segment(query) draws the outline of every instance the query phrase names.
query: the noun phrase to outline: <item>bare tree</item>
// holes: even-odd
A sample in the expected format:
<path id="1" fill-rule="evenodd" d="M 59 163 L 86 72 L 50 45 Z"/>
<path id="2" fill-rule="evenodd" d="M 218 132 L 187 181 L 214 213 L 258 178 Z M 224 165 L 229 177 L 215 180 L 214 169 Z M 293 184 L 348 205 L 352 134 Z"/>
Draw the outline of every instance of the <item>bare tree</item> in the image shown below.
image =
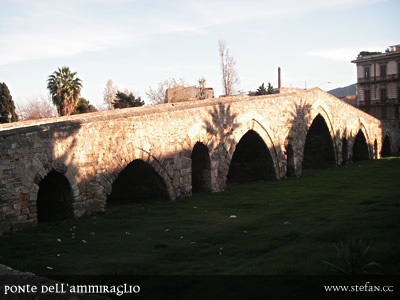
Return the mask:
<path id="1" fill-rule="evenodd" d="M 108 110 L 108 106 L 105 105 L 105 103 L 99 103 L 101 104 L 96 104 L 95 108 L 96 108 L 98 112 L 100 112 Z"/>
<path id="2" fill-rule="evenodd" d="M 199 91 L 198 95 L 198 99 L 203 100 L 206 98 L 205 89 L 205 83 L 206 81 L 204 77 L 203 77 L 198 80 L 199 85 L 198 87 Z"/>
<path id="3" fill-rule="evenodd" d="M 113 85 L 113 84 L 112 80 L 108 80 L 105 88 L 103 93 L 104 97 L 103 96 L 104 102 L 107 106 L 107 109 L 111 110 L 113 107 L 112 103 L 116 100 L 116 95 L 118 91 L 117 87 Z"/>
<path id="4" fill-rule="evenodd" d="M 145 92 L 150 101 L 153 105 L 165 103 L 166 101 L 166 90 L 169 88 L 173 88 L 179 86 L 187 86 L 187 85 L 183 79 L 176 80 L 175 78 L 171 78 L 159 83 L 157 88 L 153 89 L 152 87 L 149 87 L 149 90 Z"/>
<path id="5" fill-rule="evenodd" d="M 239 78 L 237 74 L 235 66 L 236 62 L 232 56 L 230 56 L 229 50 L 226 45 L 225 41 L 219 40 L 219 53 L 221 61 L 222 80 L 224 92 L 226 96 L 232 95 L 236 92 L 239 81 Z"/>
<path id="6" fill-rule="evenodd" d="M 140 97 L 139 92 L 138 92 L 133 89 L 128 89 L 126 87 L 123 91 L 123 93 L 125 93 L 127 95 L 131 94 L 135 97 L 138 98 Z M 119 90 L 118 90 L 117 93 L 121 91 Z"/>
<path id="7" fill-rule="evenodd" d="M 19 115 L 22 120 L 31 120 L 55 117 L 57 116 L 57 110 L 55 106 L 54 106 L 48 101 L 42 98 L 41 99 L 37 99 L 28 101 L 26 104 L 22 105 L 17 105 L 18 117 Z"/>

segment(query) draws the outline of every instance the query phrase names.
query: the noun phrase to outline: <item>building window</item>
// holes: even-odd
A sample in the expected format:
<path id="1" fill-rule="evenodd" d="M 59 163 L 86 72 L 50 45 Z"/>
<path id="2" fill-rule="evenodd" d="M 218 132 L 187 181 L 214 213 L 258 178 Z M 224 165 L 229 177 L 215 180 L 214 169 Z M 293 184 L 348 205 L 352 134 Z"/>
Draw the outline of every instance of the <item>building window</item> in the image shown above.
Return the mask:
<path id="1" fill-rule="evenodd" d="M 380 65 L 380 76 L 382 77 L 386 77 L 386 64 L 384 65 Z"/>
<path id="2" fill-rule="evenodd" d="M 400 86 L 398 86 L 397 91 L 397 102 L 399 102 L 400 104 Z"/>
<path id="3" fill-rule="evenodd" d="M 387 108 L 386 106 L 382 106 L 381 109 L 381 119 L 387 119 Z"/>
<path id="4" fill-rule="evenodd" d="M 375 117 L 378 118 L 380 117 L 380 111 L 378 111 L 379 107 L 378 107 L 372 106 L 374 107 L 370 107 L 370 109 L 369 114 L 370 114 Z"/>
<path id="5" fill-rule="evenodd" d="M 370 99 L 371 101 L 370 94 L 370 90 L 365 90 L 364 93 L 364 100 L 366 105 L 370 105 Z"/>
<path id="6" fill-rule="evenodd" d="M 380 91 L 380 97 L 381 103 L 385 103 L 385 102 L 387 98 L 387 91 L 386 86 L 385 88 L 381 88 Z"/>
<path id="7" fill-rule="evenodd" d="M 364 77 L 365 79 L 369 79 L 370 75 L 370 67 L 364 67 Z"/>

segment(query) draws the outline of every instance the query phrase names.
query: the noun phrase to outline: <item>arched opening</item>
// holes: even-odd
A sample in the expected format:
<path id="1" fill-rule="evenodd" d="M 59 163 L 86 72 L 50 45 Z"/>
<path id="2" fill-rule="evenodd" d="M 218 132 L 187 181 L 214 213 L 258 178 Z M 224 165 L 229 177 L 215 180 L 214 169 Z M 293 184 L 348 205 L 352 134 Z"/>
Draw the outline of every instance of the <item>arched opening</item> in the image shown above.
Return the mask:
<path id="1" fill-rule="evenodd" d="M 355 139 L 355 141 L 353 147 L 353 161 L 369 160 L 369 155 L 368 146 L 366 142 L 366 139 L 362 130 L 359 130 L 359 131 Z"/>
<path id="2" fill-rule="evenodd" d="M 335 157 L 332 139 L 328 128 L 324 119 L 320 114 L 314 120 L 307 133 L 304 151 L 302 168 L 304 169 L 302 170 L 309 169 L 332 167 L 335 166 L 336 162 Z"/>
<path id="3" fill-rule="evenodd" d="M 192 193 L 206 192 L 211 191 L 211 166 L 208 149 L 203 143 L 197 142 L 194 147 L 192 153 L 191 157 L 192 161 Z"/>
<path id="4" fill-rule="evenodd" d="M 39 182 L 39 187 L 37 201 L 37 214 L 38 222 L 47 222 L 63 220 L 74 217 L 72 202 L 73 204 L 73 195 L 71 186 L 67 178 L 62 174 L 54 170 L 53 170 Z"/>
<path id="5" fill-rule="evenodd" d="M 162 200 L 169 199 L 169 196 L 166 185 L 160 175 L 148 164 L 142 160 L 137 159 L 133 161 L 122 170 L 112 185 L 112 191 L 107 200 L 107 205 L 120 204 L 128 204 L 146 202 L 154 200 Z"/>
<path id="6" fill-rule="evenodd" d="M 259 180 L 266 180 L 275 179 L 275 171 L 272 158 L 268 148 L 260 136 L 254 130 L 249 130 L 240 140 L 237 145 L 231 161 L 228 173 L 227 180 L 228 183 L 241 183 Z"/>
<path id="7" fill-rule="evenodd" d="M 291 144 L 288 144 L 286 148 L 287 167 L 286 176 L 289 177 L 295 176 L 295 168 L 294 157 L 294 153 L 293 148 Z"/>
<path id="8" fill-rule="evenodd" d="M 343 138 L 342 145 L 342 165 L 347 165 L 349 160 L 348 150 L 348 146 L 347 139 L 345 138 Z"/>
<path id="9" fill-rule="evenodd" d="M 388 135 L 386 135 L 382 146 L 381 156 L 383 157 L 387 157 L 392 155 L 390 139 Z"/>

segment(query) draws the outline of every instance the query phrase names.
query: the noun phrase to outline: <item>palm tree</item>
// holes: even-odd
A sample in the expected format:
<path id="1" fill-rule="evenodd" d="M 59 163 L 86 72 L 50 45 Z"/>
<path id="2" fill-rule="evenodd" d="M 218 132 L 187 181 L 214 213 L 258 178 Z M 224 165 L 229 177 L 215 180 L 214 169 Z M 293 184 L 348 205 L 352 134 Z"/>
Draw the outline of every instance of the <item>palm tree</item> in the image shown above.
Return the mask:
<path id="1" fill-rule="evenodd" d="M 80 97 L 80 93 L 82 86 L 81 80 L 78 78 L 74 78 L 77 73 L 75 72 L 71 72 L 69 67 L 65 67 L 60 68 L 51 75 L 49 77 L 47 81 L 48 83 L 47 87 L 50 92 L 53 104 L 57 107 L 58 114 L 61 116 L 69 115 L 74 112 L 76 106 L 78 105 Z"/>

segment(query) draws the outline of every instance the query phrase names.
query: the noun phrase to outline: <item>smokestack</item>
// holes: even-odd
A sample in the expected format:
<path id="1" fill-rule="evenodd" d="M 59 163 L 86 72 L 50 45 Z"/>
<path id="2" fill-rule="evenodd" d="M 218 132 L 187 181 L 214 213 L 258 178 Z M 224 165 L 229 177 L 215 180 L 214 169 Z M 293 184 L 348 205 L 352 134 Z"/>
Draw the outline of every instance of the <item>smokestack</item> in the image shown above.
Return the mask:
<path id="1" fill-rule="evenodd" d="M 281 89 L 281 69 L 282 68 L 278 67 L 278 89 Z"/>

